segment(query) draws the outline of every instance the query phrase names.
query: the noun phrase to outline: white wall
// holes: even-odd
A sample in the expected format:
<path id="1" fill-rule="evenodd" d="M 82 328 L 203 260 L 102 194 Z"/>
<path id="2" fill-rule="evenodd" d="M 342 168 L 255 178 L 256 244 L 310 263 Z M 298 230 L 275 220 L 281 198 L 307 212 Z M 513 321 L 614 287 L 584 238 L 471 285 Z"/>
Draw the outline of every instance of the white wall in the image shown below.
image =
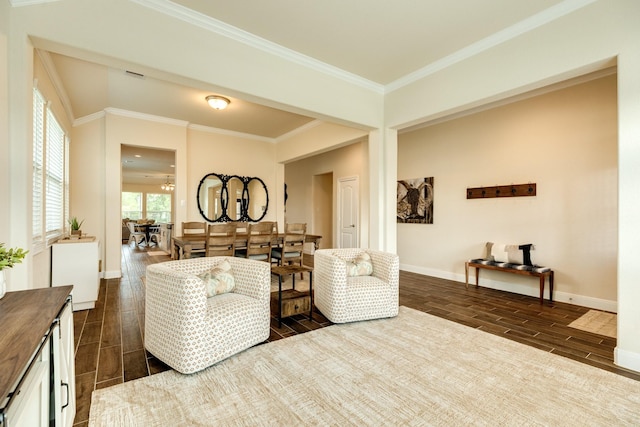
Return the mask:
<path id="1" fill-rule="evenodd" d="M 288 190 L 287 211 L 287 222 L 307 222 L 307 233 L 318 235 L 319 231 L 313 228 L 315 214 L 314 209 L 313 177 L 317 175 L 332 173 L 333 179 L 333 206 L 338 207 L 338 179 L 357 175 L 360 179 L 360 194 L 361 198 L 360 211 L 360 247 L 368 247 L 369 238 L 368 221 L 369 213 L 368 209 L 367 160 L 368 153 L 366 142 L 357 142 L 347 146 L 285 165 L 285 178 Z M 338 230 L 334 227 L 338 224 L 336 208 L 333 212 L 333 227 L 331 239 L 321 241 L 321 247 L 327 248 L 327 242 L 331 242 L 335 248 Z"/>
<path id="2" fill-rule="evenodd" d="M 617 97 L 616 74 L 435 125 L 399 136 L 398 165 L 399 179 L 434 177 L 434 225 L 398 224 L 398 251 L 404 269 L 464 282 L 464 260 L 483 256 L 484 243 L 488 241 L 516 244 L 533 243 L 532 262 L 554 268 L 555 274 L 554 299 L 612 311 L 617 311 Z M 466 188 L 497 185 L 531 183 L 537 183 L 537 197 L 466 199 Z M 539 294 L 538 281 L 528 278 L 483 271 L 480 279 L 482 285 L 535 296 Z"/>

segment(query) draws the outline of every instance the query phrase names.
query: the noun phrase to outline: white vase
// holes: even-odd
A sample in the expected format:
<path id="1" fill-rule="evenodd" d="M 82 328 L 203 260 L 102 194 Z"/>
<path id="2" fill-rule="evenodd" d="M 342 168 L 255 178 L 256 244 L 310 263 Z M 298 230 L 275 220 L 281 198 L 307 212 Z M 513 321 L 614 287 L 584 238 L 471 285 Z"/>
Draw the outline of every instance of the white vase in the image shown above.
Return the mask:
<path id="1" fill-rule="evenodd" d="M 6 290 L 6 285 L 4 271 L 2 270 L 0 270 L 0 299 L 5 296 Z"/>

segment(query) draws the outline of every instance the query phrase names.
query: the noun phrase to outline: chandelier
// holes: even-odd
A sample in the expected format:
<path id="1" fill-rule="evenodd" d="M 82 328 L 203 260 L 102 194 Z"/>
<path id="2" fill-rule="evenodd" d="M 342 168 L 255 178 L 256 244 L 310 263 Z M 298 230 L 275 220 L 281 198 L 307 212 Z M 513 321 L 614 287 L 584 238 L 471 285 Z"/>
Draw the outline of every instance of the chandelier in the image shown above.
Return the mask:
<path id="1" fill-rule="evenodd" d="M 175 187 L 175 184 L 171 183 L 169 180 L 169 176 L 167 176 L 167 182 L 161 185 L 161 189 L 165 191 L 173 191 Z"/>

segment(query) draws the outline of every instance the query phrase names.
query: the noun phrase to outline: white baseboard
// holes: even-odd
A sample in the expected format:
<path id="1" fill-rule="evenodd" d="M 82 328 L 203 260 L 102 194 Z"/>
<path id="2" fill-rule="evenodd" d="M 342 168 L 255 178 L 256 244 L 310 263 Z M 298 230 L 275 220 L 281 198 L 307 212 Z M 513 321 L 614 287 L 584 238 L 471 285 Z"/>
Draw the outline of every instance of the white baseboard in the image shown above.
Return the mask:
<path id="1" fill-rule="evenodd" d="M 553 297 L 554 301 L 572 304 L 595 309 L 617 313 L 617 301 L 606 300 L 580 295 L 563 292 L 558 290 L 557 282 L 554 287 L 554 293 Z M 532 279 L 531 285 L 520 283 L 513 283 L 489 279 L 485 279 L 480 276 L 480 286 L 535 297 L 539 297 L 539 288 L 538 281 Z M 466 277 L 462 274 L 457 274 L 450 272 L 403 264 L 400 267 L 401 270 L 430 276 L 454 281 L 464 283 Z M 546 285 L 543 297 L 548 301 L 549 295 L 549 286 Z M 475 286 L 475 275 L 469 275 L 470 286 Z"/>
<path id="2" fill-rule="evenodd" d="M 614 363 L 619 366 L 623 368 L 632 370 L 640 373 L 640 354 L 621 349 L 617 346 L 614 350 Z"/>
<path id="3" fill-rule="evenodd" d="M 105 271 L 103 274 L 103 278 L 107 279 L 120 278 L 122 277 L 121 270 L 116 270 L 112 271 Z"/>

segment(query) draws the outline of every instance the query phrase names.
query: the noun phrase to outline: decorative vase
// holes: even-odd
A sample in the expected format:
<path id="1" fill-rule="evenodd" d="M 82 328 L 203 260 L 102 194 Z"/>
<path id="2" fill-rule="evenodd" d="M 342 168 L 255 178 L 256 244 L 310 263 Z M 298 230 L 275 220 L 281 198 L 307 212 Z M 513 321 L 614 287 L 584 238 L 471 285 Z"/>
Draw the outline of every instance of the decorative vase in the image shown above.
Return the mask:
<path id="1" fill-rule="evenodd" d="M 0 299 L 5 296 L 6 290 L 6 284 L 4 272 L 3 270 L 0 270 Z"/>

